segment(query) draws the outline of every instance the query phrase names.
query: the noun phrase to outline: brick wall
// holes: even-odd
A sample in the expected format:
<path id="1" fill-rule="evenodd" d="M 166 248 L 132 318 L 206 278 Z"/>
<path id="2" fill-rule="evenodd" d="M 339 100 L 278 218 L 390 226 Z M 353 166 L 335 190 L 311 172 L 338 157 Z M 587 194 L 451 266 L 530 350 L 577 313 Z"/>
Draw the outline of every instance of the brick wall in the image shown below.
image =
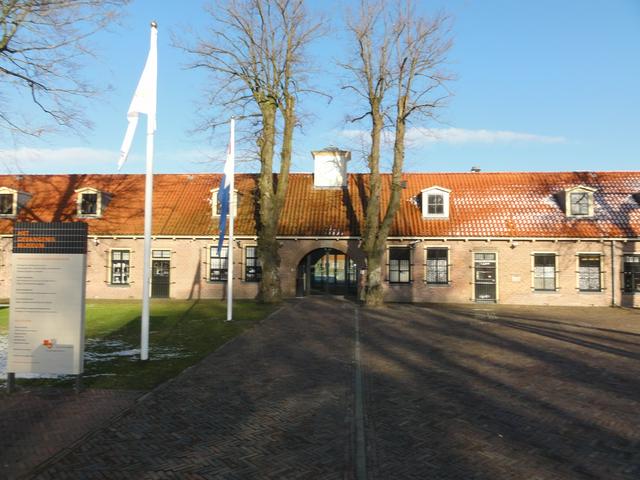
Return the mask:
<path id="1" fill-rule="evenodd" d="M 623 294 L 622 254 L 640 253 L 635 242 L 615 242 L 613 272 L 611 260 L 611 246 L 609 241 L 537 241 L 523 240 L 511 241 L 451 240 L 421 240 L 409 242 L 390 241 L 390 246 L 408 246 L 411 250 L 412 280 L 410 284 L 391 284 L 385 281 L 385 297 L 388 301 L 469 303 L 475 300 L 474 254 L 485 252 L 496 254 L 497 302 L 505 304 L 606 306 L 611 304 L 613 294 L 617 305 L 640 308 L 640 295 Z M 143 240 L 128 238 L 90 238 L 88 252 L 87 298 L 124 299 L 137 299 L 141 297 L 143 261 Z M 212 240 L 184 238 L 153 240 L 152 249 L 170 250 L 170 297 L 183 299 L 196 298 L 226 298 L 226 283 L 208 281 L 209 250 L 214 244 Z M 359 269 L 364 268 L 364 258 L 356 240 L 306 239 L 281 239 L 281 275 L 283 294 L 288 297 L 296 296 L 297 265 L 313 250 L 321 248 L 337 249 L 351 257 Z M 580 292 L 577 287 L 577 256 L 581 252 L 601 255 L 601 292 Z M 552 253 L 556 255 L 557 276 L 556 291 L 547 292 L 533 290 L 533 253 Z M 238 298 L 254 298 L 258 291 L 258 283 L 244 281 L 244 253 L 246 245 L 256 245 L 255 239 L 240 239 L 234 245 L 234 295 Z M 449 261 L 449 283 L 444 285 L 427 284 L 425 274 L 426 248 L 447 248 Z M 130 283 L 126 285 L 113 285 L 109 280 L 110 251 L 114 249 L 128 249 L 130 253 Z M 0 237 L 0 298 L 9 298 L 11 286 L 11 238 Z"/>

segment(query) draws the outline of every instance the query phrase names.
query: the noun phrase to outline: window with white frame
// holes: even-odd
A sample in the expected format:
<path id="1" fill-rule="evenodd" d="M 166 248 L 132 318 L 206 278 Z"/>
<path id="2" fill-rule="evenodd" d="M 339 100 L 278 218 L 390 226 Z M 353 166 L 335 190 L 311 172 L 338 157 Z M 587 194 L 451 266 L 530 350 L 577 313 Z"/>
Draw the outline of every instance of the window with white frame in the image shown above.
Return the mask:
<path id="1" fill-rule="evenodd" d="M 428 248 L 426 250 L 426 284 L 448 284 L 449 278 L 448 272 L 449 268 L 448 261 L 448 248 Z"/>
<path id="2" fill-rule="evenodd" d="M 533 287 L 535 291 L 556 291 L 556 255 L 553 253 L 536 253 L 533 257 Z"/>
<path id="3" fill-rule="evenodd" d="M 118 285 L 128 285 L 130 282 L 130 250 L 117 249 L 119 250 L 111 250 L 111 284 Z"/>
<path id="4" fill-rule="evenodd" d="M 444 211 L 444 195 L 441 193 L 431 193 L 427 195 L 427 213 L 430 215 L 443 215 Z"/>
<path id="5" fill-rule="evenodd" d="M 594 214 L 594 193 L 598 190 L 587 186 L 581 185 L 575 187 L 569 188 L 564 191 L 564 203 L 566 215 L 570 217 L 592 217 Z"/>
<path id="6" fill-rule="evenodd" d="M 79 214 L 83 216 L 94 216 L 98 214 L 98 193 L 80 193 L 80 201 Z"/>
<path id="7" fill-rule="evenodd" d="M 450 190 L 437 186 L 433 186 L 421 191 L 422 213 L 424 218 L 447 218 L 449 215 L 449 198 Z"/>
<path id="8" fill-rule="evenodd" d="M 75 191 L 77 196 L 77 215 L 80 217 L 100 217 L 102 214 L 104 209 L 110 201 L 111 196 L 94 188 L 89 187 L 85 187 Z"/>
<path id="9" fill-rule="evenodd" d="M 0 215 L 7 216 L 11 216 L 15 215 L 15 193 L 0 193 Z"/>
<path id="10" fill-rule="evenodd" d="M 220 216 L 221 207 L 218 199 L 218 193 L 219 189 L 211 189 L 211 196 L 212 216 Z M 234 190 L 230 200 L 231 205 L 229 214 L 235 217 L 237 216 L 238 191 Z"/>
<path id="11" fill-rule="evenodd" d="M 31 197 L 31 195 L 25 192 L 6 187 L 0 187 L 0 217 L 12 217 L 16 216 L 20 209 L 28 202 Z"/>
<path id="12" fill-rule="evenodd" d="M 584 292 L 595 292 L 601 290 L 601 256 L 598 254 L 580 254 L 578 257 L 578 290 Z"/>
<path id="13" fill-rule="evenodd" d="M 623 268 L 624 290 L 625 293 L 635 293 L 640 292 L 640 255 L 636 254 L 629 254 L 623 256 Z"/>
<path id="14" fill-rule="evenodd" d="M 223 282 L 227 280 L 228 264 L 228 246 L 222 246 L 219 254 L 217 246 L 212 246 L 210 249 L 209 274 L 209 281 L 216 282 Z"/>
<path id="15" fill-rule="evenodd" d="M 388 274 L 389 283 L 403 284 L 404 283 L 410 283 L 411 279 L 411 251 L 410 247 L 393 247 L 388 250 L 389 259 L 388 270 Z"/>
<path id="16" fill-rule="evenodd" d="M 570 209 L 571 215 L 576 216 L 588 216 L 590 208 L 590 192 L 572 192 L 570 195 Z"/>
<path id="17" fill-rule="evenodd" d="M 262 271 L 258 257 L 257 252 L 257 246 L 247 246 L 245 249 L 245 282 L 259 282 L 261 279 L 261 275 Z"/>

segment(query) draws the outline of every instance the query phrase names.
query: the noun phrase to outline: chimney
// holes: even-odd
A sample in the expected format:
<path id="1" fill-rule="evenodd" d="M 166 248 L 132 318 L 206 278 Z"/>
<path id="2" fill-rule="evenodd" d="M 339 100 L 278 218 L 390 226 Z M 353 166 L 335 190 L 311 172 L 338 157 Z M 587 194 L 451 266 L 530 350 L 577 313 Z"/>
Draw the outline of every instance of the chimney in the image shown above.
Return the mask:
<path id="1" fill-rule="evenodd" d="M 341 150 L 335 147 L 329 147 L 322 150 L 311 152 L 314 160 L 314 187 L 319 188 L 342 188 L 347 186 L 347 163 L 351 157 L 351 152 Z"/>
<path id="2" fill-rule="evenodd" d="M 471 168 L 471 172 L 476 173 L 477 173 L 481 171 L 481 168 L 477 166 L 472 166 Z"/>

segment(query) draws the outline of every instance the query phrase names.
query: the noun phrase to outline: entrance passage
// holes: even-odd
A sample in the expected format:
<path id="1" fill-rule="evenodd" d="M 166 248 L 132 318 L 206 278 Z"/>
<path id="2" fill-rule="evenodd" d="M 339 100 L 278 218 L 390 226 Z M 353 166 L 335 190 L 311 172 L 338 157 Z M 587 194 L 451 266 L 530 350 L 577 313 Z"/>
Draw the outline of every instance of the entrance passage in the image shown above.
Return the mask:
<path id="1" fill-rule="evenodd" d="M 357 268 L 355 263 L 345 254 L 336 249 L 324 248 L 312 251 L 302 259 L 298 266 L 297 275 L 296 296 L 304 296 L 312 294 L 351 295 L 357 295 Z"/>

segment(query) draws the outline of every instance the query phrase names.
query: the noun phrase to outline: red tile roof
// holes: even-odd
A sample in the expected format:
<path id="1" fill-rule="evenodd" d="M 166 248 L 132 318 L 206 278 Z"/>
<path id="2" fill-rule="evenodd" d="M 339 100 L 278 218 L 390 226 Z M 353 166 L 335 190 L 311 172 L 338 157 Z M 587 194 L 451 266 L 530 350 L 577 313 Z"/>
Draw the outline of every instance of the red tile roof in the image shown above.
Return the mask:
<path id="1" fill-rule="evenodd" d="M 391 231 L 392 236 L 422 237 L 634 237 L 640 234 L 640 206 L 633 195 L 640 192 L 640 172 L 556 172 L 546 173 L 406 173 L 407 188 L 403 191 L 400 211 Z M 33 196 L 19 212 L 17 219 L 24 221 L 76 221 L 76 189 L 92 186 L 112 197 L 101 218 L 87 219 L 91 235 L 143 235 L 144 175 L 35 175 L 13 176 L 0 176 L 0 186 L 27 192 Z M 315 189 L 312 174 L 292 174 L 278 233 L 284 236 L 359 236 L 363 217 L 363 202 L 368 176 L 363 174 L 349 174 L 348 189 Z M 216 236 L 218 219 L 211 215 L 210 190 L 219 186 L 221 174 L 174 175 L 159 174 L 154 176 L 154 204 L 153 235 Z M 235 187 L 240 193 L 239 215 L 236 222 L 236 235 L 255 235 L 254 206 L 256 174 L 237 174 Z M 556 197 L 567 188 L 580 185 L 596 188 L 594 217 L 588 218 L 570 218 L 565 215 Z M 435 185 L 451 189 L 449 219 L 423 219 L 419 199 L 421 190 Z M 12 219 L 1 218 L 0 234 L 12 233 Z M 382 203 L 388 199 L 390 176 L 383 175 Z"/>

